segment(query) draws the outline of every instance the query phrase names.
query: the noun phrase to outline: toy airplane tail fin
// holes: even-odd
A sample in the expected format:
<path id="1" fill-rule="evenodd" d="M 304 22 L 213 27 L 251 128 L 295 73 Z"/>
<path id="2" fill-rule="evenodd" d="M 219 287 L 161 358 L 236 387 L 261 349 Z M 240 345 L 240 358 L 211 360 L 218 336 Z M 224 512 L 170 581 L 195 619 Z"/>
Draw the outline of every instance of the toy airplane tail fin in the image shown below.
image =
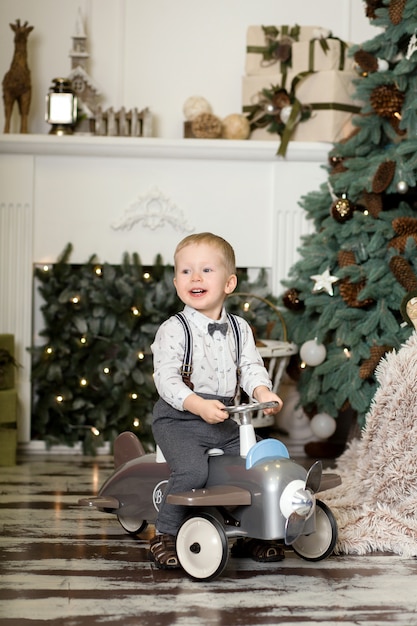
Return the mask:
<path id="1" fill-rule="evenodd" d="M 121 465 L 133 459 L 144 455 L 145 451 L 140 441 L 134 433 L 127 431 L 120 434 L 116 439 L 114 443 L 114 463 L 115 469 Z"/>

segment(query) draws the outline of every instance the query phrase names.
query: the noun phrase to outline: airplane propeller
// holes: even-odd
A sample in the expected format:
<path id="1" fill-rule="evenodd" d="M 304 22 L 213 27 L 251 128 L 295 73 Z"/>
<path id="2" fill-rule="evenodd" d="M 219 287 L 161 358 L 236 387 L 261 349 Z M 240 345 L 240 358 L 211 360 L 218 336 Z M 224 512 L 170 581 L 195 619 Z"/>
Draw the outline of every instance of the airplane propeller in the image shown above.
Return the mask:
<path id="1" fill-rule="evenodd" d="M 285 541 L 286 545 L 292 545 L 302 533 L 306 522 L 315 510 L 315 493 L 319 490 L 322 476 L 322 465 L 320 461 L 316 461 L 308 471 L 305 482 L 298 480 L 291 481 L 284 490 L 281 496 L 280 503 L 281 510 L 283 514 L 287 519 L 285 527 Z"/>

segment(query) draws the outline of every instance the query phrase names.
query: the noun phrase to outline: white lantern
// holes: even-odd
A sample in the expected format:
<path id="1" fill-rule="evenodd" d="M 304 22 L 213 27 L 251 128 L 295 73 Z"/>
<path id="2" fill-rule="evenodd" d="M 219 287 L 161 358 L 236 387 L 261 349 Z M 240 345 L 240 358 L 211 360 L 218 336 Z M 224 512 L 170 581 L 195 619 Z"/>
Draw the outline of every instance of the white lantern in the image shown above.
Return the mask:
<path id="1" fill-rule="evenodd" d="M 301 346 L 300 351 L 300 356 L 302 360 L 307 365 L 312 366 L 316 366 L 320 364 L 325 360 L 327 352 L 325 346 L 322 344 L 318 343 L 317 338 L 307 341 Z"/>
<path id="2" fill-rule="evenodd" d="M 312 418 L 310 423 L 311 429 L 314 435 L 320 439 L 323 440 L 327 439 L 333 435 L 336 429 L 336 421 L 333 417 L 326 413 L 318 413 Z"/>
<path id="3" fill-rule="evenodd" d="M 46 104 L 45 119 L 52 127 L 49 134 L 64 135 L 73 133 L 73 129 L 77 121 L 77 114 L 78 102 L 71 85 L 71 81 L 66 78 L 55 78 L 46 98 Z"/>

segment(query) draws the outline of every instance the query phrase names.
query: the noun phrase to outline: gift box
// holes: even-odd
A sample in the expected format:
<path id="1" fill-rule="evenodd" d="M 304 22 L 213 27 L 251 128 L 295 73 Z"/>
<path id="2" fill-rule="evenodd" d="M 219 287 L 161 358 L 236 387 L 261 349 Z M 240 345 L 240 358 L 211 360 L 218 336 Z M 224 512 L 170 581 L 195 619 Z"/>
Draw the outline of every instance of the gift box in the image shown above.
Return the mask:
<path id="1" fill-rule="evenodd" d="M 298 73 L 306 70 L 323 71 L 329 71 L 333 70 L 344 71 L 353 71 L 355 63 L 348 55 L 350 45 L 337 38 L 328 38 L 326 39 L 313 39 L 309 41 L 302 41 L 293 43 L 292 48 L 292 53 L 291 72 Z"/>
<path id="2" fill-rule="evenodd" d="M 17 417 L 17 393 L 15 389 L 9 389 L 0 391 L 0 466 L 16 465 L 17 435 L 16 421 Z"/>
<path id="3" fill-rule="evenodd" d="M 17 430 L 13 428 L 6 428 L 0 427 L 0 466 L 11 466 L 16 465 L 17 447 Z"/>
<path id="4" fill-rule="evenodd" d="M 287 62 L 278 60 L 273 49 L 279 41 L 289 38 L 293 41 L 309 41 L 314 38 L 320 27 L 312 26 L 299 26 L 280 25 L 276 26 L 249 26 L 247 30 L 246 39 L 246 52 L 245 71 L 247 76 L 268 75 L 272 72 L 284 72 L 289 66 Z M 271 52 L 273 58 L 268 58 Z"/>
<path id="5" fill-rule="evenodd" d="M 14 335 L 10 334 L 0 334 L 0 389 L 6 389 L 13 388 L 15 383 L 15 365 L 9 359 L 9 357 L 14 357 Z"/>
<path id="6" fill-rule="evenodd" d="M 247 30 L 245 72 L 247 76 L 268 75 L 274 72 L 284 73 L 288 71 L 297 72 L 313 69 L 317 71 L 342 70 L 352 70 L 354 66 L 354 60 L 348 57 L 349 44 L 331 35 L 330 31 L 317 26 L 294 26 L 283 25 L 279 26 L 249 26 Z"/>
<path id="7" fill-rule="evenodd" d="M 266 76 L 243 77 L 242 94 L 243 112 L 247 114 L 257 108 L 261 111 L 262 90 L 277 86 L 285 87 L 289 94 L 293 89 L 296 100 L 304 107 L 308 106 L 311 110 L 311 116 L 304 121 L 299 121 L 288 139 L 292 141 L 313 142 L 337 142 L 348 136 L 353 131 L 352 116 L 360 110 L 360 104 L 352 98 L 356 89 L 353 80 L 357 78 L 356 72 L 333 71 L 324 71 L 301 76 L 292 73 L 285 75 L 277 73 Z M 279 135 L 269 132 L 266 126 L 252 131 L 250 140 L 270 140 L 277 141 Z"/>

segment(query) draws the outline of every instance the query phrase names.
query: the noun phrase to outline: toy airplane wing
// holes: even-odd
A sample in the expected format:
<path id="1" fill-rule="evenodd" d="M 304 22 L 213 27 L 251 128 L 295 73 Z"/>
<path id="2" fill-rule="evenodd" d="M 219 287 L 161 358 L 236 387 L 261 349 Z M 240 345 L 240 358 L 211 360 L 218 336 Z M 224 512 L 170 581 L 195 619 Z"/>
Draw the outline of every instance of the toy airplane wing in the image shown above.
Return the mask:
<path id="1" fill-rule="evenodd" d="M 114 509 L 116 510 L 120 508 L 120 504 L 118 499 L 114 497 L 110 496 L 93 496 L 79 499 L 78 502 L 79 506 L 95 507 L 99 509 Z"/>
<path id="2" fill-rule="evenodd" d="M 167 501 L 171 504 L 187 506 L 226 506 L 247 505 L 251 505 L 251 493 L 245 489 L 233 486 L 218 485 L 207 488 L 197 489 L 186 492 L 167 495 Z"/>

